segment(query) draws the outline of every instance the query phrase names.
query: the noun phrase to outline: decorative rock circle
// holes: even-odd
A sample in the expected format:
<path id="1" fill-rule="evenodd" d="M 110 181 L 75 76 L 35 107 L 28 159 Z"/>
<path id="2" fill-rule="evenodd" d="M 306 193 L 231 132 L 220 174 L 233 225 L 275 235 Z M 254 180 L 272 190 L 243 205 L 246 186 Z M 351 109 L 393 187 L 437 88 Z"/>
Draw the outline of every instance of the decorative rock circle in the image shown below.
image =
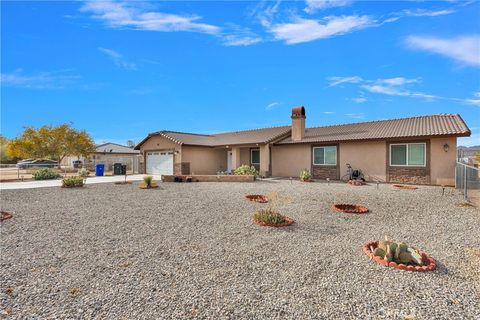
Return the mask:
<path id="1" fill-rule="evenodd" d="M 398 264 L 394 262 L 389 262 L 385 260 L 380 257 L 374 255 L 373 252 L 378 246 L 379 240 L 372 240 L 367 242 L 363 246 L 363 250 L 366 255 L 371 259 L 377 263 L 385 266 L 401 270 L 415 272 L 423 272 L 432 271 L 436 269 L 436 261 L 431 257 L 423 251 L 419 251 L 420 255 L 422 256 L 422 260 L 424 264 L 423 266 L 416 266 L 412 265 Z"/>
<path id="2" fill-rule="evenodd" d="M 352 213 L 359 214 L 363 214 L 369 212 L 369 210 L 367 207 L 359 205 L 347 204 L 334 204 L 333 207 L 337 212 Z"/>
<path id="3" fill-rule="evenodd" d="M 409 189 L 413 190 L 414 189 L 418 189 L 418 187 L 411 185 L 406 185 L 394 184 L 393 187 L 397 189 Z"/>
<path id="4" fill-rule="evenodd" d="M 261 226 L 272 227 L 286 227 L 292 225 L 294 222 L 294 220 L 289 217 L 285 216 L 285 220 L 283 223 L 277 224 L 269 224 L 253 219 L 253 222 Z"/>
<path id="5" fill-rule="evenodd" d="M 268 198 L 264 195 L 246 195 L 245 198 L 251 201 L 257 202 L 260 203 L 266 203 L 268 202 Z"/>
<path id="6" fill-rule="evenodd" d="M 352 180 L 354 179 L 350 180 L 349 179 L 348 184 L 351 186 L 363 186 L 367 184 L 362 180 Z"/>
<path id="7" fill-rule="evenodd" d="M 142 184 L 138 186 L 140 187 L 138 188 L 142 189 L 154 189 L 160 187 L 157 185 L 152 185 L 148 188 L 148 187 Z"/>
<path id="8" fill-rule="evenodd" d="M 14 216 L 10 213 L 5 211 L 0 211 L 0 222 L 8 219 L 10 219 Z"/>

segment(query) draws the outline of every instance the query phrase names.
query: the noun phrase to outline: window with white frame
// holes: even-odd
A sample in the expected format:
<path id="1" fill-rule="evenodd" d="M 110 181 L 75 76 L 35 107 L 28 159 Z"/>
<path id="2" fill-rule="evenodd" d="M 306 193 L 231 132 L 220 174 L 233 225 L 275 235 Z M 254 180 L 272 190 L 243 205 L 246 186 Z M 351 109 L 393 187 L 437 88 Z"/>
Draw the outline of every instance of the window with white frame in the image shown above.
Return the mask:
<path id="1" fill-rule="evenodd" d="M 390 166 L 426 166 L 426 143 L 403 143 L 401 144 L 390 144 Z"/>
<path id="2" fill-rule="evenodd" d="M 313 150 L 313 164 L 316 165 L 336 165 L 337 163 L 337 147 L 335 146 L 325 146 L 323 147 L 314 147 Z"/>
<path id="3" fill-rule="evenodd" d="M 260 150 L 258 149 L 251 149 L 251 164 L 254 165 L 260 165 Z"/>

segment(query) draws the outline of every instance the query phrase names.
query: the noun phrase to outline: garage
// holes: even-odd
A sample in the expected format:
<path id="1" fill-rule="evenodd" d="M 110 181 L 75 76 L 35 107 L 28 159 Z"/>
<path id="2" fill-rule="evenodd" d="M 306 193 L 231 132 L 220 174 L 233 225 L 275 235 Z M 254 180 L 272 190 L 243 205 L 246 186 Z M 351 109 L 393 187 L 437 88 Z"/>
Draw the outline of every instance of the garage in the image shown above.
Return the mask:
<path id="1" fill-rule="evenodd" d="M 174 157 L 173 152 L 168 152 L 155 151 L 151 152 L 146 152 L 146 174 L 163 175 L 172 175 L 174 168 Z"/>

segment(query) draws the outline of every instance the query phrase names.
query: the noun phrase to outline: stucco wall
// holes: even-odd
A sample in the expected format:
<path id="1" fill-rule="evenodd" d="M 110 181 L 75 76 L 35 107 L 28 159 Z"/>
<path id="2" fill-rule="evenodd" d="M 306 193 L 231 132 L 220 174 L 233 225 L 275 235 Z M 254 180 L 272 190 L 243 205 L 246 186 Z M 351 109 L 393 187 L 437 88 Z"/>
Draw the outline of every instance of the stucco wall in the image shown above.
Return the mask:
<path id="1" fill-rule="evenodd" d="M 181 149 L 182 149 L 181 145 L 177 144 L 170 140 L 159 136 L 151 136 L 140 148 L 142 155 L 145 155 L 145 152 L 150 151 L 167 151 L 165 150 L 174 151 L 178 151 L 178 153 L 174 155 L 174 163 L 182 163 L 181 153 Z"/>
<path id="2" fill-rule="evenodd" d="M 250 148 L 241 148 L 240 151 L 240 164 L 243 165 L 250 165 Z"/>
<path id="3" fill-rule="evenodd" d="M 215 174 L 220 171 L 227 171 L 227 149 L 216 149 L 205 147 L 183 146 L 182 149 L 182 161 L 190 163 L 190 170 L 191 174 Z"/>
<path id="4" fill-rule="evenodd" d="M 271 146 L 272 176 L 289 177 L 298 177 L 301 170 L 305 169 L 311 170 L 311 146 L 308 144 L 292 144 L 294 145 Z"/>
<path id="5" fill-rule="evenodd" d="M 455 185 L 455 171 L 456 153 L 456 149 L 457 145 L 455 136 L 452 138 L 439 138 L 431 139 L 430 149 L 431 155 L 431 165 L 430 169 L 431 179 L 431 184 L 440 185 Z M 449 144 L 449 151 L 445 152 L 443 148 L 445 144 Z"/>
<path id="6" fill-rule="evenodd" d="M 369 142 L 350 142 L 340 143 L 339 148 L 339 155 L 340 177 L 343 177 L 347 172 L 346 164 L 349 163 L 353 169 L 360 169 L 364 173 L 366 181 L 380 181 L 382 182 L 386 180 L 386 141 L 371 141 Z"/>

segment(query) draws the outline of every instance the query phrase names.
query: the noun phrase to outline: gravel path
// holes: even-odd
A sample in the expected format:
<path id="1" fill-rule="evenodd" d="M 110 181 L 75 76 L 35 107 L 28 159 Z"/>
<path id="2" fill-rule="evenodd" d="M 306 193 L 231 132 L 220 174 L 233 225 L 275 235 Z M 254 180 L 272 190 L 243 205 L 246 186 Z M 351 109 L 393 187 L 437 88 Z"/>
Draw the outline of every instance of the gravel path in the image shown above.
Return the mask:
<path id="1" fill-rule="evenodd" d="M 206 319 L 403 319 L 410 315 L 418 319 L 480 319 L 480 291 L 477 254 L 480 247 L 480 213 L 477 208 L 457 207 L 462 198 L 455 190 L 448 188 L 444 197 L 439 187 L 421 187 L 417 190 L 393 190 L 390 185 L 351 187 L 344 184 L 305 183 L 285 181 L 261 181 L 254 183 L 219 183 L 163 184 L 157 190 L 140 190 L 135 184 L 118 186 L 111 184 L 88 185 L 82 189 L 49 188 L 1 191 L 1 208 L 13 212 L 15 217 L 0 224 L 1 313 L 12 318 L 139 319 L 174 319 L 195 318 Z M 437 259 L 439 266 L 434 273 L 413 273 L 386 268 L 369 261 L 360 246 L 368 240 L 387 236 L 420 247 Z M 251 223 L 251 216 L 257 207 L 266 206 L 246 201 L 243 196 L 250 193 L 268 193 L 274 191 L 290 199 L 278 205 L 280 211 L 297 221 L 292 227 L 278 229 L 261 227 Z M 332 203 L 354 203 L 368 206 L 372 213 L 364 215 L 335 214 L 331 208 Z"/>

